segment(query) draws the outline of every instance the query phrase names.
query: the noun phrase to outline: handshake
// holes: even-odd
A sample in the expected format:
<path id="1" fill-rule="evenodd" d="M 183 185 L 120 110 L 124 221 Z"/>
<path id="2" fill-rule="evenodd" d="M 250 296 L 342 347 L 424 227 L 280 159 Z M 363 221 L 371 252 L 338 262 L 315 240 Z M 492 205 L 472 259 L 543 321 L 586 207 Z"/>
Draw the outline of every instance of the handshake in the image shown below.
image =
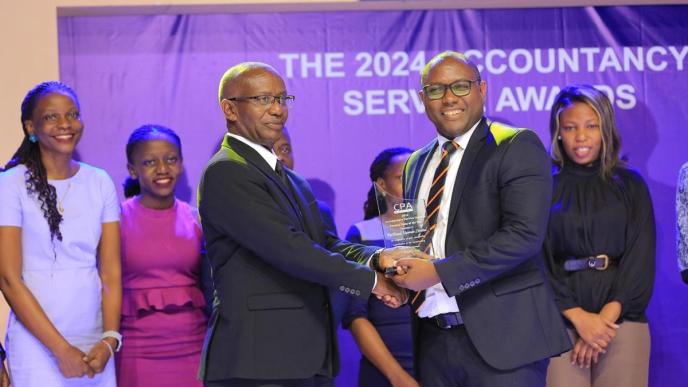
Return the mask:
<path id="1" fill-rule="evenodd" d="M 397 247 L 389 249 L 382 249 L 378 259 L 371 260 L 371 267 L 376 270 L 377 280 L 375 287 L 372 292 L 389 307 L 396 308 L 408 302 L 408 290 L 420 291 L 441 282 L 440 278 L 431 261 L 432 257 L 416 249 L 408 247 Z"/>

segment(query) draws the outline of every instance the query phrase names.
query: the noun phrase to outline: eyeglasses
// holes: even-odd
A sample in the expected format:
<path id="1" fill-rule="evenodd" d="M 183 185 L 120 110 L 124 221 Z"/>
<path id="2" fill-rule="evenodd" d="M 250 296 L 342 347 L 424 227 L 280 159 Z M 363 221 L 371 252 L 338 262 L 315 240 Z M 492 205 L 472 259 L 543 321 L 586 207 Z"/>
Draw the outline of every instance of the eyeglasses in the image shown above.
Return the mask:
<path id="1" fill-rule="evenodd" d="M 455 96 L 460 97 L 468 95 L 471 91 L 471 87 L 473 83 L 479 83 L 482 81 L 479 79 L 475 80 L 460 80 L 448 85 L 442 84 L 430 84 L 423 86 L 423 91 L 426 96 L 431 100 L 436 100 L 440 99 L 444 97 L 448 88 L 450 89 Z"/>
<path id="2" fill-rule="evenodd" d="M 276 102 L 280 105 L 284 107 L 290 107 L 295 100 L 295 96 L 291 95 L 282 96 L 263 95 L 259 96 L 237 97 L 227 98 L 227 100 L 232 101 L 255 101 L 256 104 L 267 107 L 271 105 Z"/>

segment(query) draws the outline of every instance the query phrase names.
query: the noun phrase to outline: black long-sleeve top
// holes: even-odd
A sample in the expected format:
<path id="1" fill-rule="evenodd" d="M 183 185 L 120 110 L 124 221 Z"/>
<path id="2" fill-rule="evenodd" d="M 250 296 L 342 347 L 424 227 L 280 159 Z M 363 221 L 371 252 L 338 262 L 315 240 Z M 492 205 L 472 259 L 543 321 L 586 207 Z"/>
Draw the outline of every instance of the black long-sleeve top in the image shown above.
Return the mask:
<path id="1" fill-rule="evenodd" d="M 648 189 L 642 177 L 635 171 L 621 167 L 616 169 L 611 181 L 606 181 L 599 175 L 599 162 L 587 167 L 568 162 L 560 172 L 555 174 L 552 206 L 547 237 L 545 244 L 546 258 L 558 305 L 562 311 L 576 307 L 596 313 L 606 304 L 612 301 L 619 301 L 622 306 L 619 322 L 624 320 L 646 322 L 645 310 L 652 294 L 655 271 L 655 251 L 656 235 L 654 214 Z M 595 255 L 607 254 L 613 262 L 607 270 L 601 271 L 588 269 L 572 272 L 564 271 L 564 260 Z"/>

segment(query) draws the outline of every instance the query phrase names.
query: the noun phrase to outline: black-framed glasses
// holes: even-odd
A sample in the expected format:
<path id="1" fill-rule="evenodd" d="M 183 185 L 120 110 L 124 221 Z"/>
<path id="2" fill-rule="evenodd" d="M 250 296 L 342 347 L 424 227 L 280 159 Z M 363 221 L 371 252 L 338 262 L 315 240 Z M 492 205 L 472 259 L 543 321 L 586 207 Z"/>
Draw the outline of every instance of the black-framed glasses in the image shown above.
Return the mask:
<path id="1" fill-rule="evenodd" d="M 254 96 L 238 97 L 226 98 L 227 100 L 234 101 L 253 101 L 257 104 L 265 107 L 269 106 L 276 102 L 280 105 L 284 107 L 290 107 L 295 100 L 295 96 L 291 95 L 274 96 L 270 95 L 261 95 L 259 96 Z"/>
<path id="2" fill-rule="evenodd" d="M 430 84 L 423 86 L 423 91 L 425 95 L 431 100 L 436 100 L 440 99 L 444 97 L 447 89 L 450 89 L 455 96 L 460 97 L 470 94 L 473 83 L 479 83 L 482 81 L 479 79 L 475 80 L 459 80 L 448 85 L 444 84 Z"/>

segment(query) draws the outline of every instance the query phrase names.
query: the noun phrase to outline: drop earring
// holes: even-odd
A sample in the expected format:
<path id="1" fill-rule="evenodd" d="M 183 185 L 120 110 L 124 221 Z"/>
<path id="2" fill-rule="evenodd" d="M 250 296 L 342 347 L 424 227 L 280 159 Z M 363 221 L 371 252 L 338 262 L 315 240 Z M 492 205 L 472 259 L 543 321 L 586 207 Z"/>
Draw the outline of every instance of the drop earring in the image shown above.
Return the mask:
<path id="1" fill-rule="evenodd" d="M 30 134 L 28 138 L 31 143 L 37 143 L 38 141 L 38 139 L 36 135 L 34 134 Z"/>

